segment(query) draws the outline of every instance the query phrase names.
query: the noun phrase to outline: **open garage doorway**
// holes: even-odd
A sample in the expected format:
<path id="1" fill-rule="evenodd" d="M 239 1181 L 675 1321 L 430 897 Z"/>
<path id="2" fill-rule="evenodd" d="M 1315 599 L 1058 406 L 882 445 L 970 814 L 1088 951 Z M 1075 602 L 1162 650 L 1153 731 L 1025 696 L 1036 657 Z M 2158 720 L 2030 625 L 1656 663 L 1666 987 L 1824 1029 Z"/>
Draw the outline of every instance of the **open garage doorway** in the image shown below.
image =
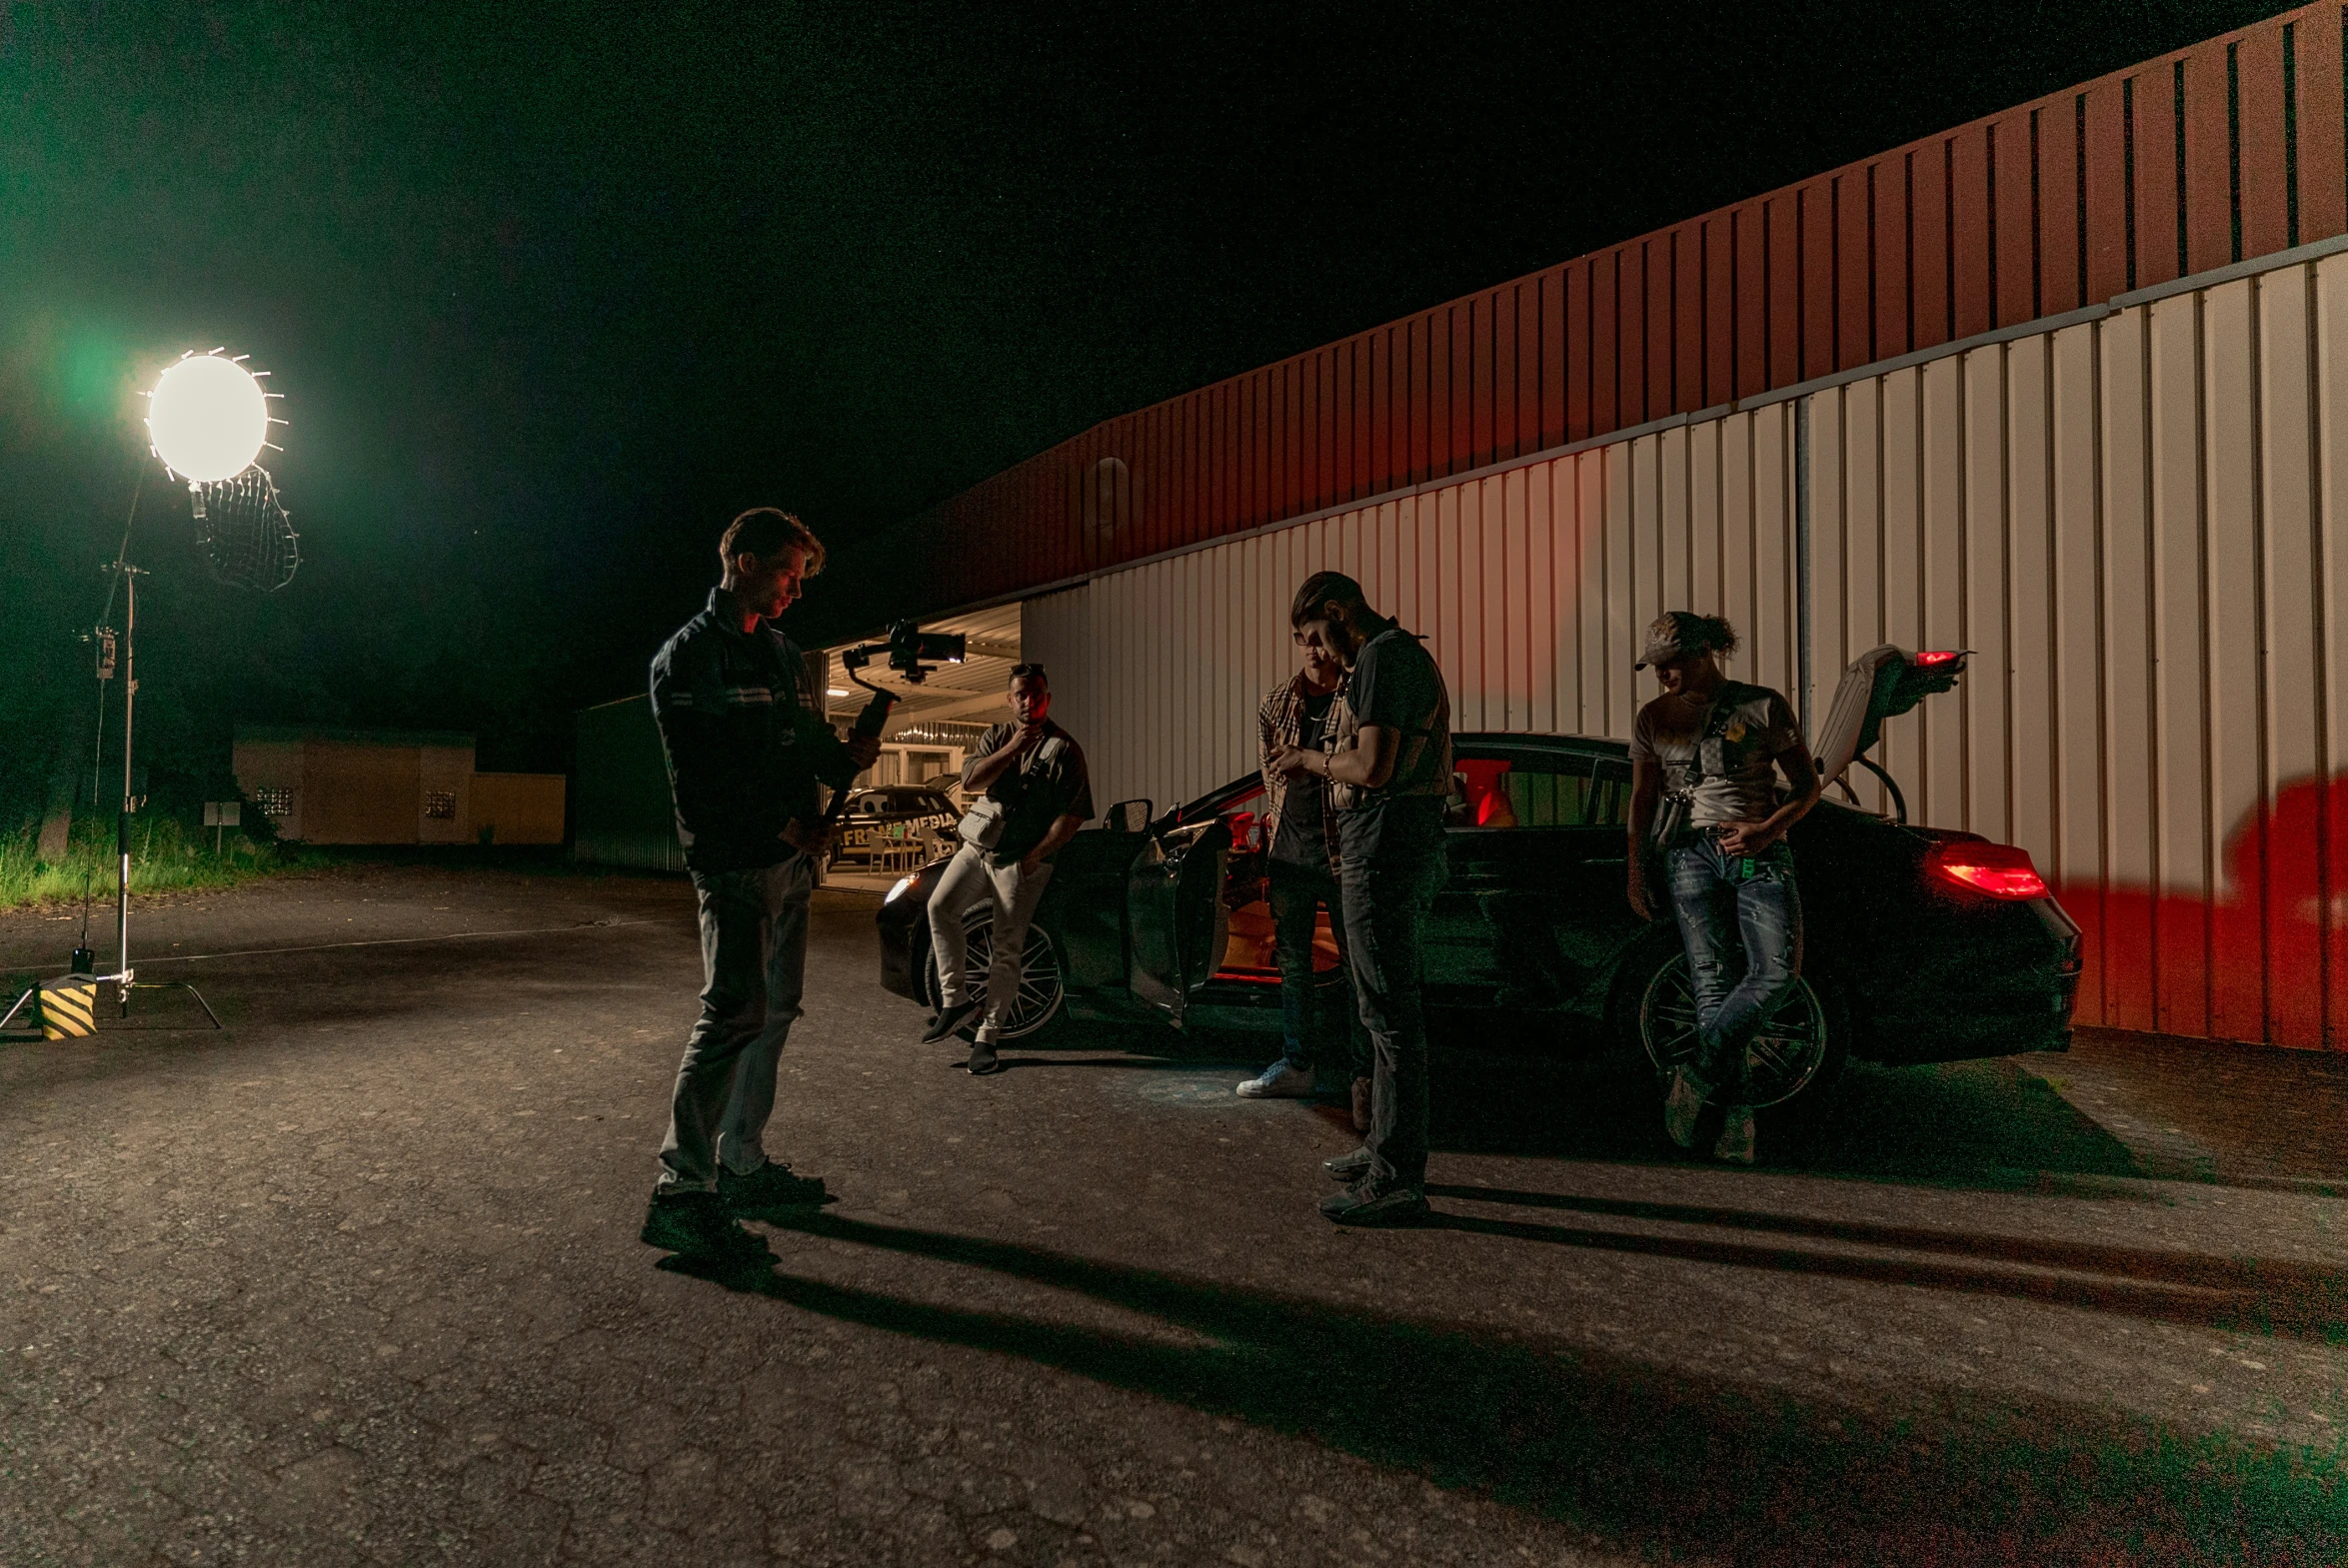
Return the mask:
<path id="1" fill-rule="evenodd" d="M 965 804 L 960 786 L 962 767 L 990 727 L 1003 718 L 1011 668 L 1022 660 L 1021 608 L 1012 605 L 921 623 L 923 632 L 957 634 L 967 639 L 965 661 L 936 667 L 917 685 L 877 660 L 860 672 L 866 682 L 897 696 L 876 765 L 856 779 L 828 878 L 834 885 L 885 887 L 944 850 Z M 811 675 L 820 676 L 832 724 L 845 734 L 871 699 L 849 676 L 841 655 L 855 643 L 810 654 Z"/>

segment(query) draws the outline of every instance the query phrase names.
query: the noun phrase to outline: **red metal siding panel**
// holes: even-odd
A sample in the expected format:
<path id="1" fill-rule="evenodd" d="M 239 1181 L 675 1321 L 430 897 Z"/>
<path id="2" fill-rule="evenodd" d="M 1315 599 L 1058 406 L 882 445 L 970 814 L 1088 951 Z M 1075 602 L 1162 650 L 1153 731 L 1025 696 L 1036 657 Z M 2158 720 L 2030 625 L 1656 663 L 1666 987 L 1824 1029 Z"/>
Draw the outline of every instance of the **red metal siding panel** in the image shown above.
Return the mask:
<path id="1" fill-rule="evenodd" d="M 2034 115 L 2026 111 L 2003 116 L 1989 127 L 1992 218 L 1995 235 L 1994 325 L 2002 327 L 2032 320 L 2041 314 L 2037 304 L 2039 287 L 2033 151 Z"/>
<path id="2" fill-rule="evenodd" d="M 1731 267 L 1730 218 L 1716 214 L 1698 226 L 1701 237 L 1705 362 L 1699 406 L 1714 406 L 1734 398 L 1734 317 L 1736 279 Z"/>
<path id="3" fill-rule="evenodd" d="M 1340 386 L 1349 389 L 1349 394 L 1341 403 L 1349 433 L 1344 499 L 1353 500 L 1371 493 L 1371 432 L 1374 411 L 1371 399 L 1371 335 L 1360 335 L 1346 343 Z"/>
<path id="4" fill-rule="evenodd" d="M 1877 161 L 1873 173 L 1874 309 L 1874 357 L 1880 359 L 1904 354 L 1911 348 L 1909 282 L 1909 154 L 1901 153 Z"/>
<path id="5" fill-rule="evenodd" d="M 2343 32 L 2348 29 L 2348 9 L 2323 6 L 2308 11 L 2292 29 L 2296 99 L 2296 142 L 2299 203 L 2298 243 L 2306 244 L 2348 233 L 2348 111 L 2343 99 Z"/>
<path id="6" fill-rule="evenodd" d="M 1495 290 L 1489 298 L 1492 323 L 1488 341 L 1490 361 L 1489 388 L 1490 410 L 1488 420 L 1478 420 L 1478 465 L 1516 454 L 1517 384 L 1516 368 L 1518 292 L 1514 284 Z"/>
<path id="7" fill-rule="evenodd" d="M 2232 242 L 2231 142 L 2227 48 L 2206 45 L 2185 56 L 2185 214 L 2188 272 L 2199 272 L 2223 266 L 2235 259 Z"/>
<path id="8" fill-rule="evenodd" d="M 2085 92 L 2084 200 L 2086 219 L 2087 302 L 2102 302 L 2133 287 L 2128 266 L 2127 124 L 2121 83 L 2107 82 Z"/>
<path id="9" fill-rule="evenodd" d="M 1641 423 L 1646 417 L 1648 335 L 1646 244 L 1642 242 L 1619 249 L 1616 278 L 1617 362 L 1617 429 Z"/>
<path id="10" fill-rule="evenodd" d="M 1970 127 L 1950 140 L 1949 188 L 1951 208 L 1950 233 L 1955 245 L 1951 281 L 1955 318 L 1951 333 L 1953 339 L 1960 339 L 1990 330 L 1994 324 L 1991 283 L 1994 268 L 1989 193 L 1989 160 L 1988 127 Z"/>
<path id="11" fill-rule="evenodd" d="M 1543 449 L 1542 380 L 1542 294 L 1550 274 L 1522 282 L 1514 289 L 1515 330 L 1513 348 L 1514 378 L 1512 455 L 1524 455 Z"/>
<path id="12" fill-rule="evenodd" d="M 1677 314 L 1674 290 L 1673 234 L 1667 233 L 1654 236 L 1643 244 L 1642 323 L 1644 342 L 1641 420 L 1663 418 L 1675 409 L 1673 380 L 1676 361 Z"/>
<path id="13" fill-rule="evenodd" d="M 2236 53 L 2241 251 L 2244 258 L 2270 254 L 2288 247 L 2288 175 L 2285 141 L 2285 100 L 2281 25 L 2268 25 L 2242 38 Z"/>
<path id="14" fill-rule="evenodd" d="M 1370 335 L 1368 356 L 1369 394 L 1366 422 L 1369 446 L 1367 491 L 1373 495 L 1391 489 L 1391 476 L 1395 467 L 1392 346 L 1395 335 L 1393 329 L 1380 329 Z"/>
<path id="15" fill-rule="evenodd" d="M 1570 264 L 1564 272 L 1565 321 L 1563 335 L 1566 440 L 1572 443 L 1586 439 L 1591 435 L 1595 407 L 1594 374 L 1594 345 L 1593 262 L 1586 258 Z"/>
<path id="16" fill-rule="evenodd" d="M 1951 341 L 1955 336 L 1949 224 L 1949 145 L 1942 141 L 1915 148 L 1911 163 L 1912 332 L 1914 349 L 1920 350 Z"/>
<path id="17" fill-rule="evenodd" d="M 1620 258 L 1619 251 L 1608 251 L 1593 257 L 1590 266 L 1590 378 L 1587 435 L 1605 434 L 1621 427 L 1617 400 L 1619 385 L 1617 303 L 1616 282 Z"/>
<path id="18" fill-rule="evenodd" d="M 1754 396 L 1770 385 L 1767 329 L 1768 315 L 1763 259 L 1766 240 L 1765 205 L 1757 202 L 1743 205 L 1731 212 L 1734 283 L 1734 397 Z"/>
<path id="19" fill-rule="evenodd" d="M 1836 303 L 1833 368 L 1850 369 L 1873 360 L 1871 236 L 1869 217 L 1869 194 L 1873 165 L 1837 176 L 1833 183 L 1833 273 Z"/>
<path id="20" fill-rule="evenodd" d="M 1568 440 L 1566 370 L 1569 346 L 1578 345 L 1578 335 L 1568 332 L 1566 293 L 1567 267 L 1558 267 L 1540 275 L 1538 287 L 1538 317 L 1539 351 L 1537 362 L 1539 424 L 1539 447 L 1543 449 L 1564 444 Z"/>
<path id="21" fill-rule="evenodd" d="M 2179 146 L 2173 64 L 2163 60 L 2132 76 L 2135 266 L 2131 287 L 2146 288 L 2181 277 L 2178 164 Z"/>
<path id="22" fill-rule="evenodd" d="M 1818 179 L 1797 193 L 1798 227 L 1796 252 L 1801 273 L 1801 324 L 1798 374 L 1803 379 L 1829 373 L 1835 368 L 1839 300 L 1835 274 L 1835 191 L 1832 179 Z"/>
<path id="23" fill-rule="evenodd" d="M 1691 221 L 1676 228 L 1671 235 L 1673 362 L 1670 399 L 1666 412 L 1687 412 L 1706 406 L 1702 393 L 1705 368 L 1704 313 L 1704 283 L 1702 267 L 1702 224 Z"/>
<path id="24" fill-rule="evenodd" d="M 1451 387 L 1449 437 L 1443 474 L 1462 472 L 1474 465 L 1479 433 L 1488 431 L 1488 341 L 1489 311 L 1486 296 L 1455 303 L 1447 312 L 1450 329 Z"/>
<path id="25" fill-rule="evenodd" d="M 1784 193 L 1763 204 L 1765 249 L 1763 261 L 1766 295 L 1768 386 L 1783 386 L 1803 379 L 1801 368 L 1801 289 L 1797 193 Z"/>
<path id="26" fill-rule="evenodd" d="M 2078 109 L 2076 95 L 2066 93 L 2042 106 L 2037 115 L 2038 245 L 2039 250 L 2040 308 L 2048 315 L 2078 309 L 2084 302 L 2080 290 L 2079 220 L 2081 212 L 2078 176 Z"/>

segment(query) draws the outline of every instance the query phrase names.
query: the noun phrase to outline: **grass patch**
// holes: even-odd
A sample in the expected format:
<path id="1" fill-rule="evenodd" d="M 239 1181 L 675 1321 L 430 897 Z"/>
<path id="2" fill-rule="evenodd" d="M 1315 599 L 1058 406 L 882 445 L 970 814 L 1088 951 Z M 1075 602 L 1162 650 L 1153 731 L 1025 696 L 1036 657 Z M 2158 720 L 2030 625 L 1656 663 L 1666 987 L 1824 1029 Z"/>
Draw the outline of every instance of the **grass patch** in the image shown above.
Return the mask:
<path id="1" fill-rule="evenodd" d="M 216 849 L 213 830 L 191 825 L 172 815 L 159 812 L 132 819 L 130 889 L 135 894 L 169 890 L 225 887 L 284 870 L 306 867 L 315 859 L 308 851 L 254 841 L 235 828 L 222 834 Z M 111 900 L 118 874 L 112 821 L 101 819 L 79 820 L 64 858 L 49 861 L 36 855 L 36 835 L 29 830 L 0 843 L 0 909 L 39 904 L 80 902 L 86 886 L 93 905 Z"/>

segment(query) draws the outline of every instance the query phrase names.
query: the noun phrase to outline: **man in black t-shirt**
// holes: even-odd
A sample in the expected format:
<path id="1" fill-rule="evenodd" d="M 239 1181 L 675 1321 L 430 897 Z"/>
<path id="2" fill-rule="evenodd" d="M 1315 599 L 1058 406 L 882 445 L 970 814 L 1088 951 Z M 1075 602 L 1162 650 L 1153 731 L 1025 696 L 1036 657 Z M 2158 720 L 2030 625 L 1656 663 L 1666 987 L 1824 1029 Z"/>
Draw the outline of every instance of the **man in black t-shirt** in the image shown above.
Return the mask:
<path id="1" fill-rule="evenodd" d="M 1423 1215 L 1427 1133 L 1427 1060 L 1419 970 L 1422 922 L 1445 875 L 1442 808 L 1451 786 L 1450 704 L 1442 677 L 1419 640 L 1369 609 L 1359 585 L 1341 574 L 1323 572 L 1306 579 L 1291 605 L 1291 624 L 1307 644 L 1327 649 L 1347 668 L 1349 683 L 1337 706 L 1333 746 L 1323 751 L 1288 748 L 1272 764 L 1283 775 L 1315 775 L 1328 782 L 1339 837 L 1339 879 L 1357 1008 L 1374 1055 L 1370 1125 L 1361 1148 L 1326 1165 L 1350 1185 L 1319 1205 L 1328 1218 L 1347 1224 L 1406 1224 Z"/>
<path id="2" fill-rule="evenodd" d="M 1028 928 L 1052 870 L 1052 857 L 1095 813 L 1086 760 L 1077 742 L 1049 718 L 1052 699 L 1047 674 L 1041 663 L 1014 666 L 1007 698 L 1015 720 L 992 728 L 963 770 L 964 790 L 974 799 L 961 848 L 940 878 L 928 908 L 942 1006 L 924 1036 L 926 1042 L 940 1042 L 979 1017 L 967 1070 L 980 1075 L 999 1069 L 997 1044 L 1018 995 Z M 970 996 L 965 914 L 975 903 L 993 898 L 992 960 L 983 999 Z"/>
<path id="3" fill-rule="evenodd" d="M 1336 832 L 1323 779 L 1308 773 L 1282 775 L 1273 763 L 1287 749 L 1319 751 L 1330 734 L 1343 669 L 1331 651 L 1296 634 L 1300 671 L 1265 695 L 1258 712 L 1259 761 L 1265 787 L 1261 814 L 1267 836 L 1265 852 L 1266 889 L 1281 987 L 1283 1041 L 1281 1057 L 1258 1075 L 1235 1086 L 1241 1098 L 1309 1097 L 1314 1087 L 1312 1042 L 1321 1025 L 1313 960 L 1316 909 L 1325 906 L 1343 958 L 1343 912 L 1336 870 Z M 1357 1130 L 1366 1130 L 1370 1068 L 1366 1041 L 1356 1021 L 1352 1026 L 1354 1048 L 1347 1064 L 1353 1082 Z"/>

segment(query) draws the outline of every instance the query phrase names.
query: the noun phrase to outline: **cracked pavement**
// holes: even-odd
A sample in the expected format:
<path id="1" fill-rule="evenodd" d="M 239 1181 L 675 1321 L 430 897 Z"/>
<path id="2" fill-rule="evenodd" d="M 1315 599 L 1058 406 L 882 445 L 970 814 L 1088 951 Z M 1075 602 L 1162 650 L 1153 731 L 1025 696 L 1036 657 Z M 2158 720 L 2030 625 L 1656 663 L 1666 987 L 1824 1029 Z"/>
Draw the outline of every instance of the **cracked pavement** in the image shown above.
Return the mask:
<path id="1" fill-rule="evenodd" d="M 2304 1118 L 2278 1152 L 2163 1164 L 2057 1094 L 2061 1057 L 1847 1074 L 1824 1126 L 1764 1129 L 1764 1167 L 1734 1172 L 1675 1157 L 1620 1073 L 1520 1049 L 1439 1039 L 1431 1227 L 1347 1232 L 1318 1219 L 1319 1160 L 1353 1142 L 1328 1107 L 1236 1100 L 1259 1043 L 1097 1029 L 972 1080 L 877 983 L 870 894 L 819 892 L 807 1012 L 786 1054 L 769 1149 L 829 1181 L 839 1202 L 771 1235 L 773 1275 L 713 1281 L 663 1267 L 635 1237 L 699 976 L 689 890 L 681 880 L 411 859 L 149 902 L 134 917 L 142 977 L 194 979 L 229 1026 L 212 1032 L 182 992 L 145 991 L 94 1040 L 0 1045 L 0 1142 L 15 1178 L 0 1203 L 0 1564 L 903 1564 L 2336 1563 L 2348 1559 L 2348 1252 L 2338 1144 Z M 2115 1124 L 2146 1074 L 2190 1071 L 2190 1056 L 2112 1048 L 2068 1071 Z M 49 972 L 76 928 L 38 910 L 0 914 L 0 970 Z M 2162 1104 L 2144 1125 L 2227 1135 Z"/>

